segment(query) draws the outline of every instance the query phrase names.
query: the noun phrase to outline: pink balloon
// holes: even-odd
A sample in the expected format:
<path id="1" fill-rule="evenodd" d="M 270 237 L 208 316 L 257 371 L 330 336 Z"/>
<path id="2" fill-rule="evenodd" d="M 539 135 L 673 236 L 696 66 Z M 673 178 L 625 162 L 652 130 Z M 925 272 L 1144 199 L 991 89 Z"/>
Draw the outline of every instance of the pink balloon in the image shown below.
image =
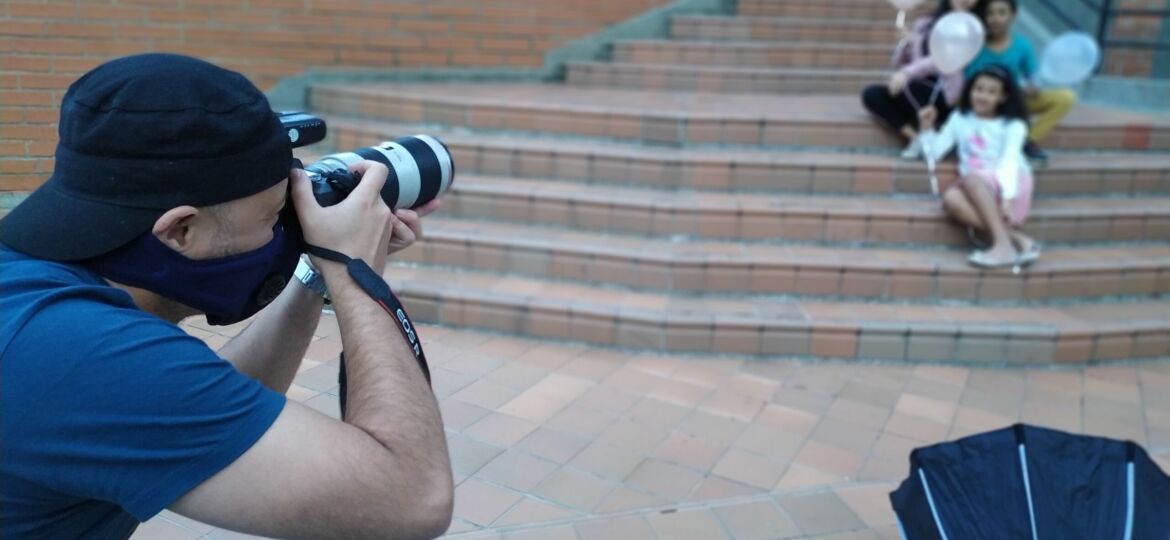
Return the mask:
<path id="1" fill-rule="evenodd" d="M 900 11 L 907 11 L 915 8 L 923 2 L 923 0 L 890 0 L 890 2 L 894 8 Z"/>
<path id="2" fill-rule="evenodd" d="M 972 14 L 964 12 L 953 12 L 937 20 L 929 39 L 930 56 L 941 73 L 948 74 L 958 73 L 979 54 L 985 42 L 985 32 L 981 21 Z"/>

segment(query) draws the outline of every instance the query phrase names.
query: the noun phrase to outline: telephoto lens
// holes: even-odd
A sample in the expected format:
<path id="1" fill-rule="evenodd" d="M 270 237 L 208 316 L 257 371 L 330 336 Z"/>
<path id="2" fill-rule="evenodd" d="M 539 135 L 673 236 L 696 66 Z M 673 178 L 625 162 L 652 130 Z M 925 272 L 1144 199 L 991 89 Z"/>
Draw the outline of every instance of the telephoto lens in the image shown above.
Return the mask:
<path id="1" fill-rule="evenodd" d="M 372 160 L 387 166 L 389 174 L 380 195 L 386 204 L 394 209 L 418 208 L 448 190 L 454 181 L 455 167 L 450 153 L 445 145 L 433 137 L 426 135 L 416 135 L 385 142 L 378 145 L 325 156 L 304 168 L 312 183 L 314 195 L 321 206 L 330 206 L 341 202 L 356 186 L 361 179 L 347 171 L 350 166 L 364 160 Z"/>

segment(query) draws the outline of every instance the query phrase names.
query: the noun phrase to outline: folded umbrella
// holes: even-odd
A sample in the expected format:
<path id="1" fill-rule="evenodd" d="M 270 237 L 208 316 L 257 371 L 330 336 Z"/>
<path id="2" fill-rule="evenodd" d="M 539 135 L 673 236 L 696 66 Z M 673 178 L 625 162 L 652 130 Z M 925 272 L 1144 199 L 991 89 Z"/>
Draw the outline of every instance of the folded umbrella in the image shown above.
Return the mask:
<path id="1" fill-rule="evenodd" d="M 1079 540 L 1170 540 L 1170 479 L 1138 444 L 1017 424 L 1011 427 L 914 450 L 910 457 L 911 471 L 907 479 L 890 496 L 904 540 Z"/>

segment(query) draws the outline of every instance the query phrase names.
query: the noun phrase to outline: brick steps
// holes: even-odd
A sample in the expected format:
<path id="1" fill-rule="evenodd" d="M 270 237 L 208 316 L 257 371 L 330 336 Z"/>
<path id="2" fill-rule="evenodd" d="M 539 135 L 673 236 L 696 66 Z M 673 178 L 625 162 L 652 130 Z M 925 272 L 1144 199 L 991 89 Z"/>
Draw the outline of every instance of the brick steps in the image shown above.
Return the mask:
<path id="1" fill-rule="evenodd" d="M 838 94 L 859 93 L 862 88 L 888 77 L 888 70 L 795 68 L 757 68 L 604 62 L 570 62 L 567 67 L 567 81 L 569 85 L 581 87 L 632 89 L 648 91 L 692 91 L 734 93 L 789 94 Z"/>
<path id="2" fill-rule="evenodd" d="M 456 158 L 459 172 L 523 178 L 569 180 L 580 183 L 674 190 L 683 189 L 717 192 L 865 195 L 929 195 L 929 185 L 923 164 L 902 161 L 888 155 L 829 152 L 786 152 L 733 149 L 648 147 L 590 140 L 541 138 L 429 126 L 357 121 L 330 117 L 328 121 L 338 148 L 348 150 L 413 133 L 430 133 L 442 138 Z M 1074 154 L 1056 154 L 1047 165 L 1036 169 L 1037 197 L 1142 197 L 1170 193 L 1170 155 L 1148 153 L 1116 153 Z M 954 164 L 941 163 L 939 176 L 944 188 L 955 176 Z"/>
<path id="3" fill-rule="evenodd" d="M 870 300 L 1001 302 L 1102 299 L 1112 297 L 1138 297 L 1170 293 L 1170 245 L 1049 250 L 1043 260 L 1017 276 L 1005 271 L 983 271 L 970 268 L 960 255 L 946 251 L 770 245 L 691 241 L 685 242 L 603 234 L 590 229 L 572 230 L 435 217 L 428 225 L 426 240 L 398 258 L 404 261 L 546 279 L 578 281 L 596 285 L 612 285 L 668 293 L 707 293 L 741 295 L 789 295 Z"/>
<path id="4" fill-rule="evenodd" d="M 738 0 L 738 17 L 680 16 L 672 18 L 671 40 L 621 40 L 610 47 L 614 62 L 576 62 L 566 65 L 568 84 L 382 85 L 312 87 L 309 103 L 328 118 L 337 148 L 351 149 L 408 134 L 429 133 L 442 138 L 456 158 L 459 174 L 442 212 L 428 219 L 426 238 L 399 255 L 386 276 L 418 320 L 654 351 L 980 364 L 1052 364 L 1170 356 L 1170 115 L 1142 115 L 1080 105 L 1047 144 L 1054 157 L 1037 171 L 1037 197 L 1027 229 L 1048 245 L 1042 261 L 1020 274 L 967 267 L 965 232 L 947 222 L 928 190 L 924 164 L 898 161 L 899 141 L 878 127 L 857 102 L 861 86 L 884 78 L 897 32 L 889 3 L 871 0 Z M 944 188 L 955 176 L 953 163 L 939 169 Z"/>
<path id="5" fill-rule="evenodd" d="M 573 227 L 597 232 L 750 241 L 879 245 L 966 246 L 969 242 L 965 231 L 951 225 L 934 200 L 913 199 L 849 198 L 830 196 L 712 193 L 688 191 L 668 192 L 633 188 L 566 183 L 544 179 L 528 180 L 464 175 L 458 179 L 446 201 L 445 214 L 470 219 L 485 219 L 545 226 Z M 1026 229 L 1043 243 L 1170 242 L 1170 197 L 1151 198 L 1039 199 L 1035 204 Z"/>
<path id="6" fill-rule="evenodd" d="M 846 43 L 876 45 L 885 48 L 901 39 L 901 34 L 894 25 L 876 24 L 873 20 L 837 18 L 761 17 L 739 16 L 676 16 L 671 19 L 670 37 L 677 40 L 712 41 L 761 41 Z"/>
<path id="7" fill-rule="evenodd" d="M 480 85 L 322 86 L 311 89 L 310 100 L 314 109 L 328 115 L 391 122 L 433 124 L 502 132 L 527 132 L 664 145 L 710 144 L 772 148 L 785 147 L 892 147 L 898 143 L 892 135 L 877 126 L 859 106 L 856 95 L 812 96 L 786 95 L 769 96 L 686 93 L 663 93 L 576 88 L 559 85 Z M 1082 106 L 1069 115 L 1062 129 L 1045 145 L 1051 148 L 1086 150 L 1170 150 L 1170 116 L 1153 116 Z"/>
<path id="8" fill-rule="evenodd" d="M 788 0 L 784 1 L 768 0 L 736 0 L 736 13 L 741 16 L 788 17 L 842 18 L 872 20 L 879 24 L 888 24 L 889 28 L 894 28 L 896 12 L 888 2 L 868 0 Z M 920 7 L 909 13 L 910 17 L 933 11 L 934 3 L 925 2 Z"/>
<path id="9" fill-rule="evenodd" d="M 1170 303 L 1158 301 L 1037 308 L 876 304 L 804 300 L 684 298 L 553 282 L 526 277 L 504 277 L 481 273 L 451 271 L 439 268 L 396 265 L 387 269 L 387 279 L 417 321 L 475 327 L 552 339 L 565 339 L 627 348 L 702 353 L 714 352 L 772 356 L 972 363 L 989 365 L 1069 363 L 1164 356 L 1170 353 L 1170 321 L 1165 316 Z"/>
<path id="10" fill-rule="evenodd" d="M 890 44 L 877 46 L 870 44 L 812 42 L 708 41 L 655 40 L 624 40 L 613 43 L 612 60 L 619 62 L 661 64 L 682 64 L 708 66 L 767 67 L 806 67 L 849 69 L 878 69 L 889 66 L 894 47 Z"/>

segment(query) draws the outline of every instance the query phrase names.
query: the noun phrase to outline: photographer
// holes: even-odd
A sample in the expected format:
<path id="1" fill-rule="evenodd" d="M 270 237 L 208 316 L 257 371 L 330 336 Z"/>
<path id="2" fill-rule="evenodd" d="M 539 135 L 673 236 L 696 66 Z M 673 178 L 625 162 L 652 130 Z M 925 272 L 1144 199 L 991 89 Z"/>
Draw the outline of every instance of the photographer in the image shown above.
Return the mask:
<path id="1" fill-rule="evenodd" d="M 380 276 L 388 252 L 408 246 L 421 231 L 416 212 L 392 212 L 378 194 L 389 173 L 384 165 L 363 161 L 350 168 L 362 181 L 340 205 L 319 207 L 303 170 L 293 170 L 290 142 L 263 94 L 240 75 L 188 57 L 152 54 L 117 59 L 98 67 L 74 83 L 63 98 L 54 175 L 0 223 L 0 538 L 124 538 L 164 508 L 219 527 L 279 538 L 419 538 L 439 536 L 448 526 L 452 509 L 452 479 L 443 428 L 435 398 L 396 321 L 356 283 L 343 264 L 316 257 L 310 260 L 318 273 L 297 271 L 305 286 L 292 277 L 303 242 L 359 259 Z M 337 314 L 348 372 L 348 405 L 344 423 L 284 398 L 319 320 L 323 298 L 308 287 L 323 277 Z M 205 313 L 212 324 L 232 324 L 262 309 L 250 326 L 216 353 L 175 325 L 185 317 Z"/>

